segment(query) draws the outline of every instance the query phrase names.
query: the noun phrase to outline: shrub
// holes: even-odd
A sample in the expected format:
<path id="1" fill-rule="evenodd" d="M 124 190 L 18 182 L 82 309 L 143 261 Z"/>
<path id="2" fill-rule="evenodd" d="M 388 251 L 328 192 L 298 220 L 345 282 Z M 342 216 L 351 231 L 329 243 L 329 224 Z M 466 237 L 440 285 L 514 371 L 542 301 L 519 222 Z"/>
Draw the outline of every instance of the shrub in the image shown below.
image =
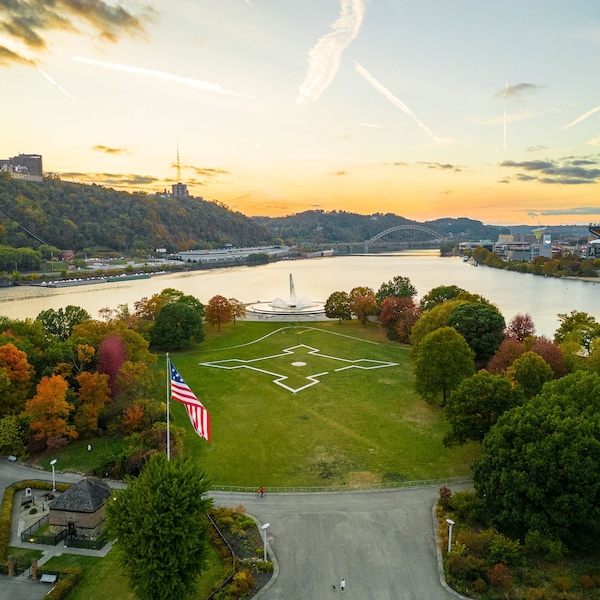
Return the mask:
<path id="1" fill-rule="evenodd" d="M 547 536 L 536 530 L 532 530 L 527 533 L 525 537 L 525 541 L 524 550 L 527 555 L 539 555 L 543 556 L 548 560 L 552 562 L 560 561 L 568 551 L 566 547 L 560 540 Z"/>
<path id="2" fill-rule="evenodd" d="M 241 570 L 234 575 L 233 580 L 230 586 L 229 593 L 237 597 L 245 597 L 251 590 L 254 584 L 254 579 L 249 570 Z"/>
<path id="3" fill-rule="evenodd" d="M 479 533 L 475 533 L 474 531 L 464 530 L 465 531 L 460 531 L 456 537 L 456 543 L 465 546 L 471 554 L 484 558 L 489 551 L 492 536 L 487 534 L 487 532 Z"/>
<path id="4" fill-rule="evenodd" d="M 519 565 L 523 563 L 523 550 L 519 540 L 513 540 L 500 533 L 495 533 L 492 539 L 490 547 L 490 560 L 496 563 L 501 563 L 511 565 Z"/>
<path id="5" fill-rule="evenodd" d="M 573 586 L 573 582 L 571 578 L 567 576 L 562 576 L 556 578 L 553 582 L 553 584 L 559 591 L 564 592 L 569 591 Z"/>
<path id="6" fill-rule="evenodd" d="M 553 600 L 552 593 L 546 588 L 540 587 L 535 588 L 530 588 L 526 591 L 524 596 L 524 600 Z"/>
<path id="7" fill-rule="evenodd" d="M 67 596 L 79 580 L 81 576 L 82 570 L 78 568 L 73 567 L 67 569 L 68 575 L 57 582 L 49 593 L 44 597 L 48 600 L 61 600 L 67 597 Z"/>
<path id="8" fill-rule="evenodd" d="M 580 586 L 585 590 L 590 590 L 594 588 L 595 588 L 595 583 L 593 579 L 593 578 L 587 575 L 582 575 L 580 578 Z"/>
<path id="9" fill-rule="evenodd" d="M 36 507 L 32 507 L 31 509 L 30 507 L 29 514 L 35 514 L 39 511 L 38 510 Z"/>
<path id="10" fill-rule="evenodd" d="M 439 487 L 439 503 L 445 510 L 448 506 L 452 495 L 451 489 L 446 486 Z"/>
<path id="11" fill-rule="evenodd" d="M 511 577 L 507 568 L 504 564 L 499 563 L 488 569 L 488 577 L 492 586 L 507 593 L 511 586 Z"/>
<path id="12" fill-rule="evenodd" d="M 459 582 L 471 582 L 486 576 L 486 561 L 472 555 L 463 555 L 458 552 L 453 551 L 448 554 L 444 561 L 446 566 L 447 572 L 451 577 L 452 580 Z"/>
<path id="13" fill-rule="evenodd" d="M 482 504 L 476 493 L 469 490 L 454 493 L 449 500 L 449 506 L 454 512 L 457 520 L 461 520 L 469 524 L 473 524 L 479 521 L 479 517 Z"/>

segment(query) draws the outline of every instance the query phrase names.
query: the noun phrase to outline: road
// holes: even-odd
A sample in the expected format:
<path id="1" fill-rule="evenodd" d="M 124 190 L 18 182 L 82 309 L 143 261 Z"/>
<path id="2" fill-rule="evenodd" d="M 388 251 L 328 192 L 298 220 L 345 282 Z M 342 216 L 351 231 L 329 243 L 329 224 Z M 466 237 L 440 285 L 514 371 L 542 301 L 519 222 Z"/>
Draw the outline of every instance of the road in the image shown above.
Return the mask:
<path id="1" fill-rule="evenodd" d="M 333 593 L 340 594 L 339 583 L 343 577 L 346 581 L 345 598 L 367 600 L 447 600 L 461 597 L 446 586 L 440 573 L 432 509 L 438 497 L 438 486 L 394 490 L 320 493 L 270 494 L 264 499 L 257 498 L 252 494 L 212 492 L 216 505 L 234 507 L 241 505 L 262 524 L 268 523 L 267 536 L 269 547 L 276 564 L 277 577 L 255 597 L 260 600 L 331 599 Z M 1 577 L 0 600 L 38 600 L 48 591 L 38 582 L 28 582 L 20 577 L 10 581 Z M 51 480 L 51 473 L 0 460 L 0 494 L 10 484 L 29 478 Z M 76 482 L 80 475 L 57 472 L 55 481 Z M 452 489 L 464 489 L 464 484 L 459 484 Z"/>
<path id="2" fill-rule="evenodd" d="M 366 600 L 447 600 L 460 597 L 440 580 L 433 516 L 433 507 L 438 497 L 438 486 L 380 491 L 297 494 L 272 494 L 261 500 L 250 494 L 233 494 L 217 492 L 213 494 L 217 505 L 234 507 L 240 504 L 262 524 L 269 523 L 267 539 L 278 563 L 278 577 L 256 597 L 262 600 L 275 600 L 332 598 L 334 584 L 338 595 L 341 578 L 347 580 L 344 598 Z"/>

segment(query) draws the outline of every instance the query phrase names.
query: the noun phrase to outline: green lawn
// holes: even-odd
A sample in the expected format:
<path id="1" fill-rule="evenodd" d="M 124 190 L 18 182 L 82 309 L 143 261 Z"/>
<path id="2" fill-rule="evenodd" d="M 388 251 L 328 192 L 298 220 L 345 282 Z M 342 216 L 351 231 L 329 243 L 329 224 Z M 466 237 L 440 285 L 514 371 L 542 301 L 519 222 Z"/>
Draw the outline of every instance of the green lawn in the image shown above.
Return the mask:
<path id="1" fill-rule="evenodd" d="M 127 578 L 119 565 L 117 552 L 113 549 L 105 557 L 101 558 L 69 554 L 64 554 L 51 558 L 42 568 L 49 570 L 60 570 L 66 567 L 79 567 L 83 570 L 81 578 L 75 587 L 68 595 L 68 600 L 88 600 L 92 598 L 96 600 L 136 600 L 137 596 L 130 590 Z M 206 568 L 196 588 L 196 598 L 206 598 L 215 585 L 220 584 L 230 573 L 223 573 L 223 566 L 217 550 L 209 547 Z"/>
<path id="2" fill-rule="evenodd" d="M 207 443 L 193 432 L 183 406 L 173 401 L 171 406 L 173 421 L 186 429 L 185 451 L 193 454 L 214 485 L 265 486 L 271 487 L 336 485 L 418 480 L 470 474 L 470 464 L 480 450 L 476 444 L 450 449 L 443 447 L 442 439 L 448 428 L 442 409 L 426 404 L 414 391 L 409 349 L 388 341 L 381 329 L 371 324 L 365 329 L 356 321 L 342 325 L 332 322 L 290 326 L 280 323 L 243 322 L 223 327 L 220 333 L 215 328 L 207 327 L 207 338 L 197 350 L 170 354 L 175 366 L 211 414 L 211 441 Z M 363 366 L 391 363 L 395 365 L 368 369 L 346 368 L 359 359 Z M 274 383 L 278 376 L 288 377 L 282 382 L 295 392 Z M 316 376 L 320 383 L 299 389 L 312 383 L 306 376 Z M 216 362 L 221 368 L 199 364 Z M 222 368 L 242 365 L 246 367 L 233 369 Z M 303 361 L 306 366 L 292 366 Z"/>

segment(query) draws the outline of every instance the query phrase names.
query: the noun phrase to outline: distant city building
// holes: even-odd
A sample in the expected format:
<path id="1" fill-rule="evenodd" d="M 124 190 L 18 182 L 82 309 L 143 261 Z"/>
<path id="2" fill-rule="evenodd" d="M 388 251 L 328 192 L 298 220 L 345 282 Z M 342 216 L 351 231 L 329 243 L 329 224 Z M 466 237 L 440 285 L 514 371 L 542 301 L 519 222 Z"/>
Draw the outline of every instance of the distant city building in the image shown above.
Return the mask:
<path id="1" fill-rule="evenodd" d="M 9 159 L 0 159 L 0 171 L 10 172 L 12 178 L 41 182 L 43 181 L 43 173 L 42 156 L 38 154 L 19 154 L 18 156 L 7 158 Z"/>
<path id="2" fill-rule="evenodd" d="M 483 240 L 479 242 L 460 242 L 459 247 L 460 251 L 473 250 L 479 247 L 483 247 L 499 255 L 504 261 L 531 262 L 539 256 L 550 258 L 552 257 L 551 237 L 549 234 L 544 234 L 545 228 L 540 228 L 533 230 L 532 234 L 500 234 L 497 242 L 492 242 L 488 240 Z"/>
<path id="3" fill-rule="evenodd" d="M 251 254 L 256 254 L 263 253 L 273 257 L 283 257 L 289 254 L 291 248 L 287 246 L 263 246 L 239 248 L 235 248 L 230 245 L 228 247 L 214 250 L 200 250 L 184 251 L 168 257 L 168 258 L 193 263 L 211 264 L 232 262 L 245 260 Z"/>
<path id="4" fill-rule="evenodd" d="M 171 186 L 172 190 L 172 197 L 188 197 L 189 195 L 188 188 L 187 190 L 187 185 L 182 183 L 178 183 Z"/>

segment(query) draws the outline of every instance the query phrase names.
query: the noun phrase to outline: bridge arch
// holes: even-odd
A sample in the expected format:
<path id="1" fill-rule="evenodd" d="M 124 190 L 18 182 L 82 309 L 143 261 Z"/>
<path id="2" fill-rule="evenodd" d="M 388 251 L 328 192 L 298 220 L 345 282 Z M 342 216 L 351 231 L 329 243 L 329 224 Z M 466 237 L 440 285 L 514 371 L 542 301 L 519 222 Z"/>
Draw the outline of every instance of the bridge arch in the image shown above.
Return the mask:
<path id="1" fill-rule="evenodd" d="M 447 238 L 438 232 L 430 228 L 420 225 L 415 225 L 410 224 L 406 225 L 401 225 L 392 227 L 382 231 L 364 242 L 364 250 L 365 254 L 368 254 L 369 243 L 370 244 L 390 233 L 401 230 L 416 230 L 431 235 L 435 240 L 442 241 L 446 240 Z"/>

